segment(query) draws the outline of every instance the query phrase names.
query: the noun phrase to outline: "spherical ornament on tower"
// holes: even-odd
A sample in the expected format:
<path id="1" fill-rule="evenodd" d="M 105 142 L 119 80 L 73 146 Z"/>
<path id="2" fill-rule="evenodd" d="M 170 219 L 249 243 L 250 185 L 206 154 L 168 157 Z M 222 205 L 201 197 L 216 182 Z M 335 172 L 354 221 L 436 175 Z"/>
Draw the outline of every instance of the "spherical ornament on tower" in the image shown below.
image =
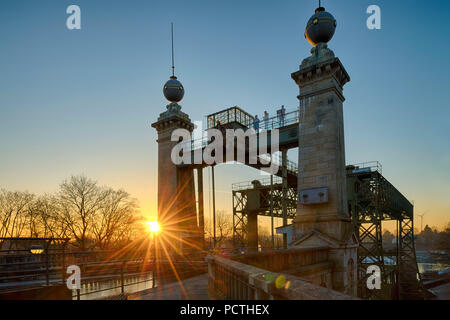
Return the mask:
<path id="1" fill-rule="evenodd" d="M 184 90 L 183 86 L 180 81 L 177 80 L 177 77 L 173 76 L 171 76 L 169 81 L 166 82 L 163 89 L 164 96 L 165 96 L 167 100 L 173 103 L 176 102 L 180 102 L 183 98 L 184 94 Z"/>
<path id="2" fill-rule="evenodd" d="M 332 38 L 335 32 L 336 26 L 336 21 L 334 17 L 329 13 L 324 10 L 326 8 L 320 7 L 315 10 L 315 14 L 310 18 L 307 24 L 305 31 L 305 37 L 312 46 L 316 46 L 320 43 L 325 43 L 329 42 Z"/>

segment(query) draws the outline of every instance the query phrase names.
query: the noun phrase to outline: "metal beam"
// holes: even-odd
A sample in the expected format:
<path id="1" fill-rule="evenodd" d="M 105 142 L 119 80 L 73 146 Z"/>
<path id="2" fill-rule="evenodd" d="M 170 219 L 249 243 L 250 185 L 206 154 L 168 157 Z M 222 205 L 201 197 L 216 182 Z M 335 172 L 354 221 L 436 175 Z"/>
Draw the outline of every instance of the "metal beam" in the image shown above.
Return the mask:
<path id="1" fill-rule="evenodd" d="M 197 171 L 197 177 L 198 199 L 198 211 L 199 219 L 198 217 L 199 225 L 199 231 L 201 235 L 202 242 L 202 246 L 204 246 L 204 238 L 205 234 L 204 221 L 204 204 L 203 183 L 203 168 L 198 168 Z"/>

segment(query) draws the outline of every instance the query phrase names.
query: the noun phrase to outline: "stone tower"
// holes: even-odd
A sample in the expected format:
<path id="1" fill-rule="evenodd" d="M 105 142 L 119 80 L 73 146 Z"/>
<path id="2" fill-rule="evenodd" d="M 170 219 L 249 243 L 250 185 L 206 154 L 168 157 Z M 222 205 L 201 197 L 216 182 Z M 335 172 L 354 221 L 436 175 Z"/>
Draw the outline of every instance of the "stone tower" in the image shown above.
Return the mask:
<path id="1" fill-rule="evenodd" d="M 329 248 L 329 259 L 332 264 L 332 289 L 356 296 L 357 266 L 357 242 L 348 212 L 346 181 L 343 112 L 343 86 L 351 80 L 340 61 L 321 39 L 331 39 L 336 23 L 333 17 L 322 8 L 318 8 L 315 15 L 310 19 L 305 33 L 309 42 L 315 45 L 311 51 L 311 56 L 303 60 L 298 71 L 291 75 L 300 90 L 299 98 L 300 103 L 299 143 L 298 203 L 296 217 L 294 221 L 295 240 L 290 246 L 295 247 L 321 247 L 325 246 Z M 322 23 L 327 25 L 323 28 Z M 316 44 L 315 39 L 319 39 Z"/>
<path id="2" fill-rule="evenodd" d="M 185 91 L 183 86 L 175 75 L 173 29 L 173 22 L 171 26 L 172 44 L 172 77 L 164 84 L 163 91 L 165 98 L 171 103 L 166 106 L 167 111 L 161 113 L 157 121 L 151 125 L 158 131 L 158 221 L 162 227 L 164 238 L 171 243 L 165 245 L 166 249 L 171 250 L 175 249 L 176 253 L 186 258 L 195 258 L 195 254 L 202 248 L 203 236 L 197 224 L 197 212 L 195 192 L 194 173 L 193 168 L 189 166 L 178 166 L 172 160 L 172 151 L 179 141 L 172 141 L 172 133 L 178 129 L 188 130 L 191 137 L 194 126 L 187 114 L 181 111 L 181 107 L 178 103 L 183 99 Z"/>
<path id="3" fill-rule="evenodd" d="M 151 125 L 158 131 L 158 218 L 164 233 L 170 233 L 167 238 L 176 248 L 177 253 L 184 255 L 198 245 L 199 230 L 197 224 L 197 220 L 194 179 L 194 173 L 192 167 L 184 167 L 175 165 L 171 159 L 172 148 L 179 142 L 171 140 L 172 132 L 177 129 L 186 129 L 192 133 L 194 126 L 187 114 L 183 113 L 180 106 L 177 102 L 173 102 L 166 106 L 168 110 L 160 114 L 158 121 Z"/>

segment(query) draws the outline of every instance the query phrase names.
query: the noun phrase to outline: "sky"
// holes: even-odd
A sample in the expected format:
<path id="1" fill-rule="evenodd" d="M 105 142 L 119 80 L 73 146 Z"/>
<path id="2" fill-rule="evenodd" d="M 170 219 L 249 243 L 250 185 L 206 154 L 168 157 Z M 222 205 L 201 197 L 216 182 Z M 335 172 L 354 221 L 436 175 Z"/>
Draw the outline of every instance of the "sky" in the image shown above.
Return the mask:
<path id="1" fill-rule="evenodd" d="M 60 182 L 74 174 L 83 174 L 105 185 L 126 190 L 139 200 L 143 215 L 151 217 L 157 213 L 157 154 L 156 131 L 151 126 L 168 103 L 161 92 L 170 75 L 170 23 L 175 22 L 175 56 L 176 74 L 186 90 L 181 108 L 195 121 L 203 120 L 205 115 L 236 105 L 253 114 L 262 114 L 267 109 L 272 116 L 282 104 L 293 110 L 298 104 L 298 89 L 290 75 L 309 54 L 311 47 L 303 36 L 305 24 L 317 6 L 317 1 L 309 0 L 254 1 L 248 0 L 205 1 L 83 0 L 5 0 L 0 3 L 0 189 L 25 190 L 39 194 L 57 192 Z M 384 176 L 415 204 L 415 214 L 425 213 L 424 224 L 441 227 L 450 222 L 450 67 L 448 35 L 450 31 L 450 1 L 324 0 L 322 5 L 338 19 L 336 33 L 329 46 L 341 60 L 352 80 L 344 88 L 345 101 L 344 108 L 346 159 L 348 164 L 377 160 L 382 164 Z M 257 171 L 243 166 L 226 164 L 216 167 L 217 209 L 232 213 L 231 184 L 260 177 Z M 67 7 L 73 3 L 81 7 L 81 30 L 67 30 Z M 366 8 L 373 3 L 381 7 L 381 30 L 368 30 Z M 205 197 L 206 213 L 210 214 L 210 193 Z M 204 179 L 210 178 L 208 169 Z"/>

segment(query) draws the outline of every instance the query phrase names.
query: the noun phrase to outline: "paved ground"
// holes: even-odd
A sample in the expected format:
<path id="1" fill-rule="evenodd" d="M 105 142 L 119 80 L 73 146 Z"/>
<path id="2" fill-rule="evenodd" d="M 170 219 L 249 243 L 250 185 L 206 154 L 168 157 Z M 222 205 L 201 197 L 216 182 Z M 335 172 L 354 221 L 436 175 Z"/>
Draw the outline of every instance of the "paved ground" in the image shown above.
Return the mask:
<path id="1" fill-rule="evenodd" d="M 141 292 L 128 295 L 128 300 L 209 300 L 207 292 L 207 273 L 184 280 L 180 283 L 176 282 L 164 285 L 160 288 L 150 289 Z"/>

